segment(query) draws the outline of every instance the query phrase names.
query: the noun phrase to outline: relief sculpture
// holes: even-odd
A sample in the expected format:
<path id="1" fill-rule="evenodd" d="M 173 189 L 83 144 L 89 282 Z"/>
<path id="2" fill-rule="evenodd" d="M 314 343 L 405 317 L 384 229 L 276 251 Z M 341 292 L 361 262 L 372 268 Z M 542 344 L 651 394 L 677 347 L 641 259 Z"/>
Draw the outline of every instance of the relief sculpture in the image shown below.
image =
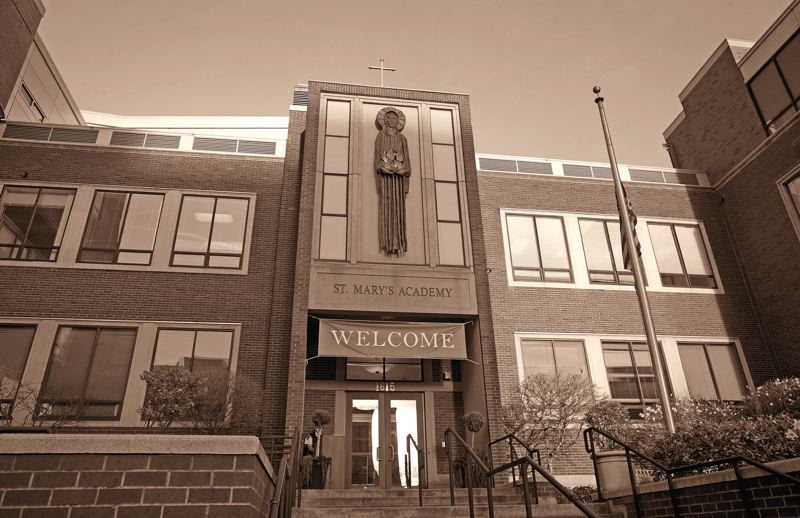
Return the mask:
<path id="1" fill-rule="evenodd" d="M 375 142 L 375 160 L 376 182 L 379 199 L 379 241 L 381 249 L 385 254 L 401 256 L 408 250 L 406 230 L 406 199 L 409 189 L 411 170 L 407 139 L 401 132 L 405 124 L 405 116 L 399 109 L 392 107 L 385 107 L 377 113 L 376 126 L 380 129 Z"/>

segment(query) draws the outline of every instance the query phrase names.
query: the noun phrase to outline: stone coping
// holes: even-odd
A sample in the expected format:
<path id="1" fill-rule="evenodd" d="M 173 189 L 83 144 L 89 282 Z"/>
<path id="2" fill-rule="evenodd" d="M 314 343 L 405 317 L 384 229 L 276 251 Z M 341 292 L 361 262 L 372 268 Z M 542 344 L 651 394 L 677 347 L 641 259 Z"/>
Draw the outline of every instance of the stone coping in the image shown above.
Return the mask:
<path id="1" fill-rule="evenodd" d="M 733 468 L 721 471 L 682 477 L 673 478 L 673 487 L 677 489 L 713 484 L 737 480 Z M 764 463 L 769 467 L 777 471 L 788 474 L 800 472 L 800 457 Z M 666 480 L 642 484 L 638 486 L 639 494 L 659 492 L 665 492 L 669 489 Z M 742 462 L 741 469 L 742 478 L 746 479 L 772 475 L 770 473 Z M 604 492 L 603 496 L 607 499 L 628 496 L 633 494 L 629 491 L 622 490 L 620 491 Z"/>
<path id="2" fill-rule="evenodd" d="M 156 455 L 160 454 L 181 455 L 256 455 L 269 476 L 275 481 L 275 472 L 258 438 L 254 436 L 221 436 L 130 434 L 12 434 L 0 435 L 0 455 L 31 454 L 141 454 Z"/>

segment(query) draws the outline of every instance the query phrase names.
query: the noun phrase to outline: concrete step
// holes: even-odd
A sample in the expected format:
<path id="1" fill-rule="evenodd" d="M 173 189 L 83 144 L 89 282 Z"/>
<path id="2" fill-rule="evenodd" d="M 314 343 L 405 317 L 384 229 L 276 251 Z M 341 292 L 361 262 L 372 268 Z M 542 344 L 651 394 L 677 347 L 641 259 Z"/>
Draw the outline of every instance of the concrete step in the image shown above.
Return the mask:
<path id="1" fill-rule="evenodd" d="M 328 518 L 332 517 L 365 518 L 429 518 L 433 516 L 437 518 L 469 518 L 469 506 L 401 506 L 341 507 L 306 507 L 294 508 L 292 518 Z M 575 506 L 568 504 L 546 504 L 531 507 L 535 517 L 586 518 Z M 524 504 L 503 504 L 494 506 L 495 518 L 525 518 L 526 514 Z M 611 513 L 606 504 L 589 504 L 590 509 L 602 518 L 622 518 L 623 514 Z M 475 518 L 488 517 L 488 507 L 484 505 L 475 505 Z"/>
<path id="2" fill-rule="evenodd" d="M 398 489 L 388 490 L 366 489 L 351 489 L 347 490 L 302 490 L 302 507 L 321 507 L 396 506 L 419 505 L 419 494 L 417 489 Z M 423 504 L 427 506 L 451 505 L 449 489 L 423 489 Z M 518 503 L 523 501 L 522 494 L 519 489 L 511 487 L 494 488 L 493 498 L 496 503 Z M 487 496 L 486 489 L 475 488 L 473 495 L 473 503 L 487 504 Z M 466 489 L 455 489 L 456 505 L 468 505 L 468 493 Z"/>

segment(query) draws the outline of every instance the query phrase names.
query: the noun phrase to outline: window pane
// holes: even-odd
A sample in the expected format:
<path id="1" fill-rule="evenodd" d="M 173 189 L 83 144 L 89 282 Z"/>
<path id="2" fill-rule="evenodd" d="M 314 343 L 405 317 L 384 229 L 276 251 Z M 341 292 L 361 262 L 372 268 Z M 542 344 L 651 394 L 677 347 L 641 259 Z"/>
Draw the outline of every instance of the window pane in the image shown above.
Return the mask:
<path id="1" fill-rule="evenodd" d="M 125 264 L 135 264 L 146 265 L 150 263 L 151 253 L 125 252 L 120 252 L 118 256 L 118 263 Z M 94 252 L 97 253 L 108 253 L 104 252 Z"/>
<path id="2" fill-rule="evenodd" d="M 205 265 L 205 255 L 197 255 L 175 254 L 173 261 L 174 266 L 186 266 L 201 267 Z"/>
<path id="3" fill-rule="evenodd" d="M 349 136 L 349 125 L 350 103 L 346 101 L 341 101 L 327 100 L 327 106 L 326 135 L 335 135 L 345 137 Z"/>
<path id="4" fill-rule="evenodd" d="M 448 110 L 431 109 L 430 113 L 431 119 L 432 141 L 439 144 L 454 144 L 453 133 L 452 111 Z"/>
<path id="5" fill-rule="evenodd" d="M 788 84 L 792 94 L 795 98 L 800 97 L 800 36 L 796 35 L 792 41 L 781 52 L 776 58 L 778 64 L 785 79 Z"/>
<path id="6" fill-rule="evenodd" d="M 798 212 L 798 215 L 800 215 L 800 176 L 798 176 L 793 179 L 787 184 L 790 194 L 794 202 L 795 208 Z"/>
<path id="7" fill-rule="evenodd" d="M 629 270 L 625 269 L 624 262 L 622 255 L 621 233 L 620 222 L 606 222 L 610 240 L 615 265 L 618 272 L 628 272 Z"/>
<path id="8" fill-rule="evenodd" d="M 702 236 L 698 227 L 693 227 L 675 226 L 675 230 L 687 272 L 692 275 L 713 275 L 706 255 L 704 243 Z"/>
<path id="9" fill-rule="evenodd" d="M 15 391 L 21 380 L 36 328 L 32 326 L 0 326 L 0 399 L 10 396 L 12 391 Z"/>
<path id="10" fill-rule="evenodd" d="M 153 250 L 163 199 L 163 195 L 157 194 L 133 194 L 129 203 L 123 232 L 121 237 L 120 248 L 130 250 Z M 124 262 L 120 253 L 120 262 Z"/>
<path id="11" fill-rule="evenodd" d="M 726 400 L 742 400 L 746 392 L 746 385 L 742 367 L 735 346 L 731 345 L 707 345 L 708 352 L 719 390 L 721 399 Z"/>
<path id="12" fill-rule="evenodd" d="M 536 268 L 540 267 L 535 237 L 533 223 L 533 218 L 528 216 L 518 216 L 510 215 L 506 217 L 511 258 L 513 266 L 518 267 L 529 267 Z"/>
<path id="13" fill-rule="evenodd" d="M 233 334 L 231 331 L 198 331 L 192 366 L 192 372 L 228 372 L 229 366 Z"/>
<path id="14" fill-rule="evenodd" d="M 120 236 L 123 216 L 129 195 L 126 193 L 97 191 L 95 195 L 88 221 L 83 246 L 89 248 L 98 248 L 110 250 L 115 250 Z M 105 255 L 99 257 L 110 257 L 113 262 L 113 255 Z"/>
<path id="15" fill-rule="evenodd" d="M 664 179 L 660 171 L 629 169 L 630 176 L 632 181 L 655 182 L 664 183 Z"/>
<path id="16" fill-rule="evenodd" d="M 554 350 L 557 369 L 560 374 L 582 374 L 588 378 L 588 370 L 583 342 L 573 342 L 559 341 L 554 343 Z"/>
<path id="17" fill-rule="evenodd" d="M 579 220 L 580 227 L 586 258 L 587 266 L 589 270 L 598 270 L 613 271 L 613 267 L 607 241 L 603 222 L 590 220 Z"/>
<path id="18" fill-rule="evenodd" d="M 460 215 L 458 199 L 457 184 L 455 183 L 435 182 L 436 197 L 437 217 L 439 221 L 460 221 Z"/>
<path id="19" fill-rule="evenodd" d="M 42 189 L 39 198 L 27 239 L 31 246 L 37 246 L 48 247 L 60 244 L 66 224 L 67 215 L 72 203 L 74 192 L 60 189 Z M 51 252 L 40 252 L 48 258 Z"/>
<path id="20" fill-rule="evenodd" d="M 229 268 L 241 268 L 241 256 L 225 256 L 219 255 L 217 256 L 209 256 L 208 267 Z"/>
<path id="21" fill-rule="evenodd" d="M 560 218 L 541 217 L 536 217 L 536 224 L 537 228 L 539 245 L 542 258 L 542 266 L 546 268 L 559 268 L 570 269 L 562 221 Z"/>
<path id="22" fill-rule="evenodd" d="M 39 188 L 7 187 L 3 189 L 2 198 L 2 224 L 0 228 L 0 243 L 5 244 L 21 244 L 24 239 L 33 214 Z"/>
<path id="23" fill-rule="evenodd" d="M 678 347 L 682 365 L 689 391 L 691 397 L 697 399 L 717 399 L 717 394 L 714 385 L 711 372 L 706 358 L 703 345 L 699 344 L 679 344 Z"/>
<path id="24" fill-rule="evenodd" d="M 50 370 L 42 392 L 47 398 L 66 399 L 80 396 L 84 390 L 97 329 L 93 328 L 80 328 L 62 327 L 59 331 L 51 355 Z"/>
<path id="25" fill-rule="evenodd" d="M 555 359 L 553 355 L 553 347 L 551 341 L 544 341 L 524 340 L 521 345 L 523 372 L 526 377 L 541 373 L 548 374 L 556 374 L 556 366 Z"/>
<path id="26" fill-rule="evenodd" d="M 605 167 L 592 166 L 592 170 L 593 172 L 594 178 L 605 179 L 612 179 L 613 177 L 611 168 Z"/>
<path id="27" fill-rule="evenodd" d="M 348 358 L 346 369 L 346 379 L 353 380 L 383 380 L 383 374 L 384 370 L 383 363 L 383 358 L 364 358 L 352 359 Z"/>
<path id="28" fill-rule="evenodd" d="M 767 123 L 771 121 L 790 105 L 790 101 L 789 96 L 780 78 L 774 63 L 769 63 L 750 83 L 751 89 L 764 118 Z"/>
<path id="29" fill-rule="evenodd" d="M 438 232 L 439 256 L 439 263 L 443 265 L 464 265 L 464 260 L 463 247 L 461 229 L 461 223 L 445 223 L 441 222 L 437 224 Z"/>
<path id="30" fill-rule="evenodd" d="M 457 181 L 457 177 L 455 153 L 455 147 L 451 145 L 443 145 L 433 144 L 433 154 L 434 176 L 435 180 L 446 181 Z"/>
<path id="31" fill-rule="evenodd" d="M 320 258 L 342 260 L 346 259 L 347 231 L 347 218 L 335 216 L 322 216 L 320 228 Z"/>
<path id="32" fill-rule="evenodd" d="M 385 379 L 392 381 L 422 381 L 422 367 L 420 361 L 414 361 L 413 363 L 399 362 L 395 362 L 387 360 L 385 367 Z"/>
<path id="33" fill-rule="evenodd" d="M 214 218 L 214 227 L 212 231 L 210 253 L 242 253 L 248 209 L 248 199 L 218 198 Z"/>
<path id="34" fill-rule="evenodd" d="M 347 194 L 348 176 L 332 175 L 325 174 L 323 177 L 323 203 L 322 210 L 324 214 L 328 214 L 347 215 Z"/>
<path id="35" fill-rule="evenodd" d="M 174 251 L 197 252 L 207 253 L 209 235 L 213 216 L 215 199 L 210 197 L 183 196 L 183 199 L 175 244 Z"/>
<path id="36" fill-rule="evenodd" d="M 192 353 L 194 345 L 195 331 L 161 329 L 158 333 L 155 356 L 153 363 L 153 368 L 162 367 L 170 367 L 179 366 L 188 368 L 191 364 Z"/>
<path id="37" fill-rule="evenodd" d="M 86 400 L 117 401 L 122 401 L 127 383 L 135 341 L 136 329 L 100 329 L 98 339 L 84 396 Z"/>
<path id="38" fill-rule="evenodd" d="M 648 226 L 659 270 L 662 273 L 667 273 L 684 274 L 675 244 L 670 225 L 650 224 Z"/>
<path id="39" fill-rule="evenodd" d="M 327 173 L 348 174 L 348 155 L 349 139 L 341 137 L 326 137 L 325 142 L 325 149 L 323 171 Z"/>
<path id="40" fill-rule="evenodd" d="M 604 344 L 603 354 L 606 367 L 610 390 L 612 398 L 617 399 L 629 399 L 640 400 L 639 392 L 636 383 L 634 370 L 629 350 L 610 350 L 606 349 Z"/>

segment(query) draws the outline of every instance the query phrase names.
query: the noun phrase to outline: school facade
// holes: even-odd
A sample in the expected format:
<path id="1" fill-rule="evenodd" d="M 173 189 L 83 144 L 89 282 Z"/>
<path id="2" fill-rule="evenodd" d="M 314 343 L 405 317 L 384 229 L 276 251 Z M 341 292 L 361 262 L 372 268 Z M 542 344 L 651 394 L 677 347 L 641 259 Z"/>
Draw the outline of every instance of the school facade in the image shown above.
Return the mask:
<path id="1" fill-rule="evenodd" d="M 297 427 L 309 432 L 314 410 L 330 411 L 324 446 L 333 459 L 331 487 L 407 487 L 421 483 L 416 468 L 407 480 L 403 467 L 406 435 L 412 434 L 426 452 L 425 485 L 445 485 L 448 474 L 443 432 L 449 426 L 465 435 L 461 415 L 476 409 L 489 419 L 476 442 L 505 435 L 500 417 L 521 379 L 538 372 L 578 372 L 635 414 L 656 401 L 654 378 L 630 273 L 622 266 L 618 219 L 608 164 L 475 153 L 468 95 L 311 81 L 294 89 L 280 139 L 261 134 L 204 133 L 187 123 L 164 132 L 140 123 L 56 125 L 45 120 L 9 120 L 0 125 L 0 285 L 7 301 L 0 310 L 0 340 L 3 387 L 36 386 L 42 396 L 36 411 L 44 419 L 69 407 L 68 392 L 92 403 L 75 430 L 142 431 L 143 370 L 172 367 L 228 372 L 254 385 L 252 416 L 233 415 L 231 430 L 263 437 Z M 797 21 L 797 1 L 749 51 L 726 42 L 681 95 L 685 112 L 665 134 L 678 169 L 621 165 L 620 172 L 637 215 L 643 267 L 672 395 L 739 400 L 749 386 L 798 371 L 799 202 L 798 92 L 780 68 L 790 100 L 774 133 L 751 83 L 742 80 L 746 68 L 782 67 L 800 39 L 785 26 Z M 593 482 L 591 462 L 581 447 L 556 461 L 554 472 L 568 485 Z M 12 98 L 30 107 L 43 103 L 19 93 L 20 78 Z"/>

